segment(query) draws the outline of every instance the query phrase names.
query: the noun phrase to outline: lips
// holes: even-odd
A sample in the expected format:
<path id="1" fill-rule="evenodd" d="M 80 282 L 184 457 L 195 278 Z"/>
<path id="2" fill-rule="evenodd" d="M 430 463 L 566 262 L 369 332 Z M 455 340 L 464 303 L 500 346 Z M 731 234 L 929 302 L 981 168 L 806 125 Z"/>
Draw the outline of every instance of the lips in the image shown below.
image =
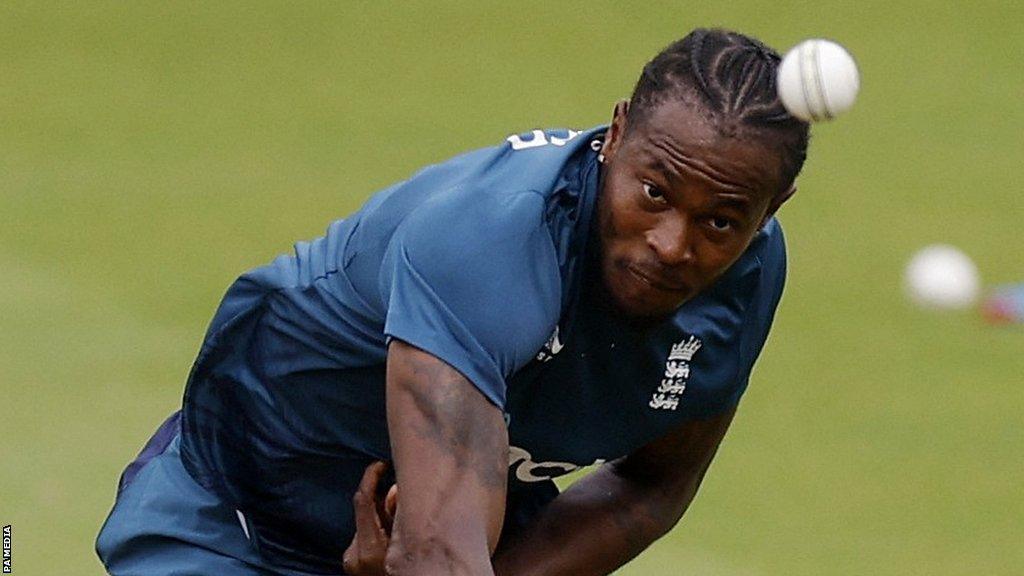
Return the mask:
<path id="1" fill-rule="evenodd" d="M 689 287 L 684 284 L 681 284 L 667 281 L 634 265 L 627 265 L 627 270 L 642 283 L 658 291 L 670 293 L 676 295 L 685 295 L 690 292 Z"/>

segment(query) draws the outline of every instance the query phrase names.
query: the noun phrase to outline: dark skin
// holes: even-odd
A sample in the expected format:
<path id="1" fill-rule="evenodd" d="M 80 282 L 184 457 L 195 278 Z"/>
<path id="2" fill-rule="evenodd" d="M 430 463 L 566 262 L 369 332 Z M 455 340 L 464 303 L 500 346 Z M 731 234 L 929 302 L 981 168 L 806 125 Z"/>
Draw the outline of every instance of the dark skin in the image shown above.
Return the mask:
<path id="1" fill-rule="evenodd" d="M 503 575 L 608 574 L 637 555 L 676 524 L 691 502 L 734 415 L 733 410 L 708 419 L 687 422 L 627 456 L 603 466 L 559 495 L 521 535 L 498 542 L 505 501 L 508 438 L 502 415 L 468 380 L 440 359 L 397 340 L 389 346 L 387 372 L 388 423 L 401 501 L 391 527 L 389 514 L 376 495 L 381 469 L 371 465 L 354 499 L 358 533 L 344 556 L 348 574 L 499 574 Z M 695 104 L 670 98 L 631 120 L 626 102 L 618 103 L 605 139 L 597 219 L 604 289 L 617 308 L 627 316 L 647 320 L 665 317 L 713 283 L 740 257 L 758 231 L 796 190 L 780 178 L 780 162 L 770 144 L 723 127 Z"/>
<path id="2" fill-rule="evenodd" d="M 433 356 L 401 341 L 392 341 L 388 351 L 386 386 L 388 424 L 397 484 L 402 487 L 402 505 L 397 511 L 385 560 L 385 574 L 460 575 L 492 574 L 490 557 L 496 548 L 504 512 L 508 457 L 508 438 L 502 413 L 456 370 Z"/>
<path id="3" fill-rule="evenodd" d="M 765 145 L 753 140 L 719 136 L 718 127 L 693 111 L 695 107 L 673 99 L 656 106 L 637 126 L 627 126 L 628 103 L 619 102 L 605 141 L 599 219 L 604 285 L 618 306 L 627 316 L 662 317 L 671 314 L 682 304 L 715 282 L 742 254 L 758 230 L 796 190 L 781 182 L 779 162 L 766 161 L 772 157 Z"/>

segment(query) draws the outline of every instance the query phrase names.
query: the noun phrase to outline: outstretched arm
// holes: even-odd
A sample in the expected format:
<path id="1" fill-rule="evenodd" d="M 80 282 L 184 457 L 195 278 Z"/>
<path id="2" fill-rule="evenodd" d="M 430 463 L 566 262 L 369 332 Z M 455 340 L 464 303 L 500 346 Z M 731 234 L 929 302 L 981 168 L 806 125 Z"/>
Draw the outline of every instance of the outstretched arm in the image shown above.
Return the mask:
<path id="1" fill-rule="evenodd" d="M 387 371 L 387 417 L 397 482 L 401 489 L 402 504 L 397 511 L 385 564 L 385 573 L 396 575 L 493 575 L 490 559 L 498 541 L 505 504 L 508 455 L 508 437 L 501 411 L 491 403 L 460 373 L 434 356 L 399 340 L 393 340 L 388 348 Z"/>
<path id="2" fill-rule="evenodd" d="M 510 541 L 503 541 L 494 558 L 495 573 L 501 576 L 608 574 L 634 557 L 667 532 L 678 522 L 692 500 L 734 415 L 732 411 L 706 420 L 689 422 L 628 456 L 603 466 L 570 487 L 543 510 L 535 522 Z"/>
<path id="3" fill-rule="evenodd" d="M 714 418 L 688 423 L 625 458 L 605 465 L 576 483 L 547 506 L 533 523 L 510 539 L 503 539 L 493 561 L 495 573 L 501 576 L 607 574 L 637 555 L 678 522 L 695 495 L 701 481 L 735 413 L 731 411 Z M 346 572 L 369 576 L 383 572 L 379 563 L 387 543 L 386 525 L 390 516 L 380 512 L 375 496 L 380 474 L 372 466 L 355 501 L 357 519 L 362 518 L 356 539 L 346 553 Z M 399 510 L 410 503 L 403 488 Z"/>

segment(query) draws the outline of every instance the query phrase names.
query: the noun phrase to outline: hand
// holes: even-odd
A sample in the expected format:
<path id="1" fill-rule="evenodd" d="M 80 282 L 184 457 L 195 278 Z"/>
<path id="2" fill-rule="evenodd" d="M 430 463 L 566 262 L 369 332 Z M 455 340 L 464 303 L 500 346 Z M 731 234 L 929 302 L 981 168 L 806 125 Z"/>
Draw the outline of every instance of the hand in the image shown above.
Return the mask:
<path id="1" fill-rule="evenodd" d="M 384 562 L 397 507 L 397 485 L 392 485 L 383 501 L 379 497 L 378 487 L 388 468 L 388 463 L 378 461 L 368 466 L 353 499 L 356 533 L 351 543 L 343 555 L 343 566 L 345 573 L 351 576 L 381 576 L 385 575 Z"/>

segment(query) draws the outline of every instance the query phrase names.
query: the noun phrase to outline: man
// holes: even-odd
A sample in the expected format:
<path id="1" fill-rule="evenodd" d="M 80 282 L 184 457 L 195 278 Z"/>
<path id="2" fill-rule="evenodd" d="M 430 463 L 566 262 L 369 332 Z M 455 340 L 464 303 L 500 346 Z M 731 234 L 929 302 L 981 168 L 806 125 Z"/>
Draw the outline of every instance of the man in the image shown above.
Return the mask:
<path id="1" fill-rule="evenodd" d="M 670 529 L 686 510 L 726 431 L 770 327 L 785 277 L 785 250 L 775 211 L 790 198 L 806 153 L 808 126 L 785 113 L 774 90 L 778 55 L 755 40 L 725 31 L 698 30 L 665 49 L 645 67 L 631 98 L 616 105 L 610 126 L 585 131 L 532 132 L 429 168 L 373 196 L 359 212 L 330 226 L 325 236 L 238 278 L 220 304 L 190 376 L 181 414 L 165 423 L 122 478 L 118 499 L 96 545 L 110 573 L 337 574 L 355 532 L 354 495 L 364 522 L 372 488 L 391 484 L 378 460 L 391 462 L 401 495 L 384 560 L 349 551 L 349 572 L 385 570 L 391 574 L 605 574 L 625 563 Z M 550 478 L 602 461 L 598 469 L 560 495 Z"/>

